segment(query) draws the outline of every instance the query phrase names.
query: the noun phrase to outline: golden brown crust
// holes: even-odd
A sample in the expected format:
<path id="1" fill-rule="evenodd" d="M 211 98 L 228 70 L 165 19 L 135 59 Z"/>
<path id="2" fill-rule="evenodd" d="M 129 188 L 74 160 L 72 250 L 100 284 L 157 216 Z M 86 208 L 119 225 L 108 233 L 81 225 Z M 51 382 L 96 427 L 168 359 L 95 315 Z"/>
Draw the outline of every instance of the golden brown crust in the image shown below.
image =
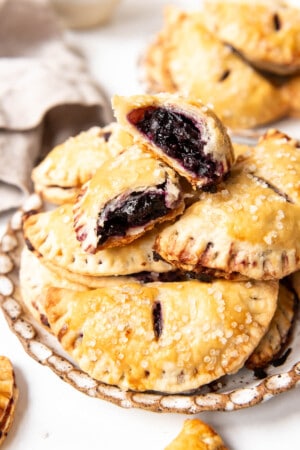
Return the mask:
<path id="1" fill-rule="evenodd" d="M 113 123 L 103 128 L 95 127 L 88 130 L 68 139 L 63 143 L 55 147 L 38 166 L 33 169 L 32 176 L 36 192 L 40 193 L 45 200 L 58 204 L 66 203 L 75 200 L 81 187 L 86 181 L 90 179 L 95 172 L 104 162 L 122 152 L 124 148 L 116 143 L 121 140 L 115 138 L 120 132 L 117 124 Z M 130 137 L 127 135 L 127 139 L 123 137 L 124 144 L 126 149 L 126 143 L 130 142 Z"/>
<path id="2" fill-rule="evenodd" d="M 290 116 L 297 117 L 297 119 L 300 115 L 300 77 L 299 75 L 295 75 L 287 80 L 286 82 L 282 84 L 281 89 L 281 90 L 287 101 L 290 107 Z"/>
<path id="3" fill-rule="evenodd" d="M 282 1 L 263 2 L 255 1 L 205 1 L 202 12 L 204 24 L 221 40 L 230 44 L 243 54 L 246 59 L 259 68 L 274 73 L 286 75 L 300 70 L 300 38 L 299 34 L 300 10 Z"/>
<path id="4" fill-rule="evenodd" d="M 279 131 L 274 129 L 270 129 L 260 138 L 257 145 L 243 154 L 239 156 L 239 161 L 243 161 L 245 168 L 244 170 L 260 178 L 272 186 L 290 202 L 300 204 L 300 183 L 299 179 L 300 169 L 300 145 L 298 141 Z"/>
<path id="5" fill-rule="evenodd" d="M 45 289 L 49 287 L 62 287 L 79 291 L 88 289 L 87 287 L 82 285 L 77 281 L 72 282 L 65 278 L 61 272 L 53 272 L 43 264 L 40 259 L 31 252 L 25 247 L 22 252 L 20 262 L 20 284 L 22 299 L 25 306 L 33 317 L 41 324 L 49 328 L 41 300 L 44 294 Z"/>
<path id="6" fill-rule="evenodd" d="M 176 223 L 164 229 L 157 237 L 155 249 L 165 260 L 184 270 L 200 272 L 205 268 L 230 273 L 237 272 L 250 278 L 259 279 L 279 279 L 297 270 L 300 266 L 300 248 L 298 230 L 298 225 L 300 218 L 300 205 L 291 203 L 283 194 L 279 194 L 276 189 L 254 174 L 247 173 L 247 162 L 242 162 L 233 169 L 231 175 L 216 194 L 206 193 L 202 194 L 201 200 L 189 207 Z"/>
<path id="7" fill-rule="evenodd" d="M 225 124 L 233 129 L 251 128 L 260 125 L 270 123 L 287 114 L 289 106 L 282 92 L 239 57 L 231 48 L 220 41 L 205 28 L 201 12 L 186 13 L 170 6 L 166 11 L 164 27 L 154 44 L 149 47 L 144 62 L 145 75 L 149 92 L 174 92 L 200 99 L 207 104 L 212 104 L 216 113 Z"/>
<path id="8" fill-rule="evenodd" d="M 278 301 L 276 310 L 274 316 L 266 333 L 255 350 L 247 361 L 246 366 L 251 369 L 263 368 L 278 356 L 287 340 L 288 336 L 290 332 L 295 315 L 296 309 L 296 301 L 295 294 L 284 286 L 282 283 L 279 287 Z"/>
<path id="9" fill-rule="evenodd" d="M 132 124 L 128 117 L 133 111 L 145 108 L 163 108 L 171 112 L 182 114 L 193 121 L 199 129 L 204 144 L 203 149 L 203 154 L 199 154 L 199 159 L 203 159 L 208 158 L 216 162 L 222 169 L 217 179 L 213 180 L 215 183 L 221 180 L 225 174 L 229 171 L 234 159 L 232 145 L 226 129 L 213 111 L 206 106 L 200 101 L 195 98 L 186 98 L 181 96 L 164 93 L 155 95 L 138 95 L 126 97 L 118 96 L 114 96 L 112 101 L 115 114 L 119 123 L 131 134 L 136 142 L 143 145 L 143 149 L 150 152 L 155 156 L 162 160 L 190 182 L 194 187 L 201 187 L 207 184 L 211 184 L 212 180 L 206 175 L 201 173 L 196 174 L 184 167 L 180 161 L 165 152 L 160 146 L 149 139 Z M 161 126 L 161 133 L 163 134 L 165 125 L 164 122 Z"/>
<path id="10" fill-rule="evenodd" d="M 94 254 L 88 254 L 82 250 L 79 243 L 76 238 L 73 226 L 73 205 L 66 204 L 61 206 L 54 210 L 37 214 L 26 216 L 24 220 L 24 237 L 28 247 L 31 250 L 44 261 L 49 262 L 57 266 L 82 275 L 103 276 L 126 275 L 143 271 L 165 272 L 172 270 L 172 266 L 162 261 L 155 261 L 153 253 L 153 245 L 157 232 L 156 230 L 150 231 L 140 238 L 125 247 L 107 249 L 98 251 Z"/>
<path id="11" fill-rule="evenodd" d="M 76 236 L 84 250 L 91 253 L 102 249 L 129 244 L 159 223 L 172 219 L 184 211 L 184 202 L 180 187 L 179 178 L 171 168 L 144 152 L 137 146 L 131 146 L 121 155 L 104 163 L 91 179 L 84 187 L 74 207 L 74 225 Z M 152 216 L 143 224 L 137 225 L 138 221 L 145 216 L 145 211 L 140 207 L 140 211 L 133 208 L 131 200 L 133 194 L 147 195 L 151 193 L 161 195 L 168 210 L 157 217 Z M 129 208 L 136 217 L 136 222 L 124 229 L 124 234 L 116 232 L 104 240 L 100 238 L 106 238 L 105 224 L 108 214 L 112 218 L 118 209 L 128 201 L 131 202 Z"/>
<path id="12" fill-rule="evenodd" d="M 44 305 L 48 320 L 54 333 L 60 340 L 62 346 L 77 362 L 82 369 L 96 379 L 126 389 L 141 391 L 152 390 L 166 392 L 184 392 L 210 382 L 226 374 L 236 372 L 244 363 L 264 334 L 275 312 L 278 290 L 278 282 L 240 282 L 216 281 L 212 283 L 203 283 L 194 280 L 185 282 L 137 284 L 129 283 L 123 286 L 79 292 L 63 289 L 50 288 L 45 297 Z"/>
<path id="13" fill-rule="evenodd" d="M 220 435 L 210 426 L 204 422 L 199 419 L 188 419 L 184 421 L 183 427 L 178 436 L 163 450 L 228 450 L 224 443 Z"/>

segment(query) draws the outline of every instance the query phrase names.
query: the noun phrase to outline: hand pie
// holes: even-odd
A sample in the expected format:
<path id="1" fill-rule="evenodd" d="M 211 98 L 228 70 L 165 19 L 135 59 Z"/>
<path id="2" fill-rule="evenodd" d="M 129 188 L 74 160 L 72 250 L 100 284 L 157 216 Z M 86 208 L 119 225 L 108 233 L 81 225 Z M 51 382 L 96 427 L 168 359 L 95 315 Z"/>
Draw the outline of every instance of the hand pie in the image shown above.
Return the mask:
<path id="1" fill-rule="evenodd" d="M 13 421 L 15 409 L 18 397 L 18 389 L 15 382 L 15 377 L 12 364 L 8 358 L 4 356 L 0 356 L 0 446 L 6 437 L 11 426 Z"/>
<path id="2" fill-rule="evenodd" d="M 246 367 L 250 369 L 255 369 L 264 367 L 275 359 L 281 351 L 285 344 L 289 335 L 295 315 L 296 309 L 296 298 L 294 293 L 282 284 L 280 284 L 279 287 L 278 301 L 276 310 L 273 318 L 265 335 L 246 363 Z"/>
<path id="3" fill-rule="evenodd" d="M 286 197 L 287 201 L 300 205 L 300 144 L 296 140 L 277 130 L 272 129 L 265 133 L 259 140 L 257 145 L 239 157 L 239 161 L 244 160 L 245 171 L 253 174 L 272 186 L 282 195 Z"/>
<path id="4" fill-rule="evenodd" d="M 283 1 L 262 2 L 234 1 L 206 1 L 202 12 L 203 21 L 209 30 L 222 41 L 231 45 L 239 51 L 246 59 L 259 68 L 277 74 L 286 75 L 300 70 L 300 38 L 299 33 L 300 13 L 299 9 L 294 8 Z"/>
<path id="5" fill-rule="evenodd" d="M 81 247 L 76 238 L 73 226 L 73 214 L 72 209 L 73 205 L 66 204 L 59 207 L 54 210 L 37 214 L 24 216 L 24 238 L 28 248 L 41 258 L 43 263 L 48 262 L 68 270 L 68 271 L 82 275 L 103 276 L 126 275 L 136 273 L 143 271 L 166 272 L 172 270 L 172 266 L 160 260 L 157 261 L 153 254 L 153 246 L 155 238 L 157 234 L 156 230 L 150 231 L 140 238 L 124 247 L 107 249 L 91 254 L 86 253 Z"/>
<path id="6" fill-rule="evenodd" d="M 299 233 L 300 205 L 292 203 L 284 193 L 279 193 L 275 186 L 269 184 L 255 174 L 247 173 L 247 165 L 245 161 L 233 167 L 230 176 L 216 193 L 203 193 L 199 201 L 190 206 L 180 218 L 172 225 L 167 227 L 158 235 L 154 249 L 167 261 L 183 270 L 198 272 L 210 270 L 226 277 L 237 272 L 247 277 L 260 280 L 279 279 L 291 273 L 300 268 L 300 237 Z"/>
<path id="7" fill-rule="evenodd" d="M 184 211 L 184 202 L 177 174 L 169 167 L 149 154 L 144 152 L 137 146 L 132 146 L 121 155 L 105 163 L 85 186 L 74 208 L 74 225 L 76 236 L 83 249 L 91 254 L 97 250 L 127 244 L 138 238 L 148 230 L 152 229 L 156 223 L 172 219 Z"/>
<path id="8" fill-rule="evenodd" d="M 146 95 L 140 95 L 128 97 L 114 96 L 112 102 L 118 122 L 134 137 L 135 141 L 144 144 L 144 150 L 148 150 L 155 156 L 161 159 L 189 181 L 194 187 L 201 187 L 218 183 L 228 171 L 233 161 L 233 151 L 230 139 L 225 128 L 212 111 L 196 99 L 187 99 L 167 94 L 159 94 L 154 96 Z"/>
<path id="9" fill-rule="evenodd" d="M 262 338 L 275 312 L 278 292 L 278 282 L 230 282 L 224 280 L 206 284 L 196 280 L 184 282 L 139 284 L 133 283 L 113 288 L 100 288 L 92 291 L 80 292 L 60 288 L 49 288 L 45 295 L 44 306 L 51 329 L 59 339 L 63 348 L 73 357 L 81 369 L 97 380 L 128 390 L 143 391 L 153 390 L 168 393 L 177 393 L 195 389 L 222 376 L 239 370 Z"/>
<path id="10" fill-rule="evenodd" d="M 210 426 L 199 419 L 186 419 L 184 423 L 183 427 L 181 431 L 178 435 L 164 450 L 227 450 L 221 438 Z"/>
<path id="11" fill-rule="evenodd" d="M 287 114 L 288 106 L 283 94 L 264 77 L 242 59 L 230 46 L 223 43 L 205 28 L 201 11 L 188 13 L 171 7 L 166 10 L 165 25 L 153 45 L 149 46 L 143 64 L 149 92 L 173 92 L 199 99 L 206 104 L 212 104 L 215 112 L 226 125 L 233 129 L 245 129 L 272 122 Z"/>
<path id="12" fill-rule="evenodd" d="M 130 136 L 120 130 L 117 124 L 113 123 L 103 128 L 94 127 L 89 130 L 69 139 L 62 144 L 55 147 L 37 167 L 33 169 L 32 176 L 36 191 L 42 195 L 44 199 L 54 203 L 61 204 L 75 200 L 80 189 L 83 184 L 92 177 L 95 172 L 104 162 L 122 152 L 131 141 Z"/>

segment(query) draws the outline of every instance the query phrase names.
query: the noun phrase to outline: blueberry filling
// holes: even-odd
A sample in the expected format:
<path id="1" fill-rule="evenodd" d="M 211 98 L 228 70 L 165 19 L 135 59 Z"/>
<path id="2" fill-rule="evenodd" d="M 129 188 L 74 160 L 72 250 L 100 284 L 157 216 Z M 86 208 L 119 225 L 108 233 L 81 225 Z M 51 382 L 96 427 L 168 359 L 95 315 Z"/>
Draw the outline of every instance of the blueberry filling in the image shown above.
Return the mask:
<path id="1" fill-rule="evenodd" d="M 208 143 L 201 137 L 201 131 L 193 119 L 180 112 L 161 107 L 151 107 L 153 106 L 135 109 L 128 114 L 128 121 L 132 124 L 145 136 L 162 150 L 169 156 L 177 160 L 184 168 L 198 176 L 209 178 L 212 181 L 218 178 L 222 169 L 221 164 L 204 154 L 204 146 Z"/>
<path id="2" fill-rule="evenodd" d="M 279 16 L 276 12 L 273 16 L 273 24 L 275 31 L 279 31 L 281 28 L 281 21 Z"/>
<path id="3" fill-rule="evenodd" d="M 163 327 L 162 314 L 162 310 L 161 303 L 159 302 L 155 302 L 153 306 L 152 312 L 153 322 L 153 327 L 155 336 L 157 339 L 161 337 Z"/>
<path id="4" fill-rule="evenodd" d="M 150 221 L 166 215 L 171 209 L 166 206 L 165 194 L 166 194 L 164 189 L 165 183 L 162 184 L 145 192 L 133 192 L 126 198 L 124 202 L 119 204 L 116 208 L 112 209 L 108 206 L 105 212 L 105 218 L 104 223 L 101 215 L 99 216 L 97 228 L 98 244 L 103 244 L 110 236 L 125 236 L 128 229 L 144 225 Z"/>

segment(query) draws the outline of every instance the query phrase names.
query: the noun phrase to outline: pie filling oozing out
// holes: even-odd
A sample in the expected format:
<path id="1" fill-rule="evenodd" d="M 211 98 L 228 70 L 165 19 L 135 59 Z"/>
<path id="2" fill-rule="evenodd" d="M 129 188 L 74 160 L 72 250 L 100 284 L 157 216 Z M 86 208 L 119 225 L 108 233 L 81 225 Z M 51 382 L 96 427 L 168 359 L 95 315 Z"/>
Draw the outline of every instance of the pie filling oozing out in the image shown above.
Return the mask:
<path id="1" fill-rule="evenodd" d="M 201 124 L 190 117 L 180 112 L 163 107 L 148 106 L 132 110 L 127 116 L 128 121 L 134 126 L 152 143 L 158 147 L 169 157 L 174 159 L 186 170 L 198 177 L 204 177 L 208 179 L 210 184 L 216 181 L 223 175 L 223 165 L 204 152 L 204 148 L 207 143 L 203 138 L 201 132 Z"/>
<path id="2" fill-rule="evenodd" d="M 141 227 L 152 221 L 164 216 L 179 205 L 179 198 L 170 201 L 167 188 L 168 183 L 167 181 L 161 184 L 143 191 L 135 191 L 126 196 L 121 196 L 108 203 L 98 218 L 97 227 L 98 245 L 107 241 L 107 239 L 113 236 L 125 236 L 130 230 L 134 230 L 137 227 Z"/>

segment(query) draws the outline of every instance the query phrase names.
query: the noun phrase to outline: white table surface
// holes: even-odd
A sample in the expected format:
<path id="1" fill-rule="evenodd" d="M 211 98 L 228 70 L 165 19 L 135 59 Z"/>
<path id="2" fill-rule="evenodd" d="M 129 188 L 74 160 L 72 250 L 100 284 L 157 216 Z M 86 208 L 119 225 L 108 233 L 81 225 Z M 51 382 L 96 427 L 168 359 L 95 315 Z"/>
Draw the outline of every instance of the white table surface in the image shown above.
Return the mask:
<path id="1" fill-rule="evenodd" d="M 88 449 L 115 450 L 121 448 L 127 450 L 161 450 L 179 433 L 185 418 L 192 417 L 175 414 L 153 413 L 141 410 L 127 410 L 98 399 L 91 398 L 79 392 L 64 382 L 47 368 L 40 365 L 27 355 L 18 340 L 10 331 L 2 313 L 0 313 L 0 354 L 8 356 L 14 364 L 17 382 L 20 392 L 14 423 L 10 433 L 3 445 L 2 450 L 79 450 Z M 164 0 L 146 2 L 135 0 L 123 0 L 113 21 L 108 25 L 94 30 L 81 32 L 69 32 L 70 37 L 84 53 L 88 59 L 92 73 L 102 84 L 110 97 L 114 94 L 133 94 L 142 92 L 142 86 L 138 83 L 136 64 L 138 56 L 149 39 L 161 26 L 163 5 L 170 3 Z M 209 412 L 198 415 L 213 426 L 222 436 L 229 448 L 233 450 L 276 450 L 300 448 L 299 430 L 300 416 L 300 393 L 299 388 L 280 395 L 262 404 L 248 409 L 232 412 Z M 197 7 L 198 1 L 173 1 L 172 4 L 180 4 L 186 7 Z M 7 215 L 0 217 L 0 231 L 3 231 L 7 218 Z"/>

